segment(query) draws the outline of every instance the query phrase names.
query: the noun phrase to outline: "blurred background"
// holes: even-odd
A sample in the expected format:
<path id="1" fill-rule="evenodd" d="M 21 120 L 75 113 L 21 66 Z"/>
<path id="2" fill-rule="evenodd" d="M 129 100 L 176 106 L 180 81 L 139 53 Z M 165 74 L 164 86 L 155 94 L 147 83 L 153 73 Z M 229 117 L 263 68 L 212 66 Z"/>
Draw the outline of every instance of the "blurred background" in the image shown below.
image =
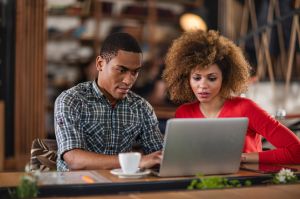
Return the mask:
<path id="1" fill-rule="evenodd" d="M 160 122 L 160 127 L 163 133 L 166 119 L 172 118 L 177 105 L 170 102 L 161 75 L 164 68 L 164 59 L 166 52 L 173 40 L 179 36 L 182 32 L 197 29 L 207 30 L 212 29 L 218 30 L 221 34 L 231 39 L 242 48 L 247 59 L 252 67 L 249 91 L 243 95 L 254 100 L 272 115 L 280 120 L 295 132 L 299 132 L 300 108 L 300 51 L 299 0 L 116 0 L 0 0 L 0 170 L 14 170 L 23 169 L 25 164 L 29 159 L 31 143 L 34 138 L 55 138 L 53 116 L 54 101 L 61 92 L 83 81 L 94 80 L 96 75 L 95 60 L 101 47 L 101 43 L 106 36 L 114 32 L 127 32 L 133 35 L 139 42 L 143 51 L 143 68 L 133 90 L 145 98 L 152 104 Z"/>

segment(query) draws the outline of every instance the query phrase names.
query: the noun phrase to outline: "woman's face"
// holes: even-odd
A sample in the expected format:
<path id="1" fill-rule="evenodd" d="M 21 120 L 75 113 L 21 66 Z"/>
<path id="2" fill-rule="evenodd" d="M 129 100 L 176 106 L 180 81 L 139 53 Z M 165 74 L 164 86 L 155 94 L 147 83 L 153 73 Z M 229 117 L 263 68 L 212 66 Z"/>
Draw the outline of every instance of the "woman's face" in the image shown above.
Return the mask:
<path id="1" fill-rule="evenodd" d="M 196 98 L 202 103 L 208 103 L 213 101 L 219 99 L 220 95 L 219 96 L 222 85 L 222 73 L 220 69 L 216 64 L 212 64 L 206 68 L 203 68 L 197 67 L 192 70 L 190 76 L 190 85 Z"/>

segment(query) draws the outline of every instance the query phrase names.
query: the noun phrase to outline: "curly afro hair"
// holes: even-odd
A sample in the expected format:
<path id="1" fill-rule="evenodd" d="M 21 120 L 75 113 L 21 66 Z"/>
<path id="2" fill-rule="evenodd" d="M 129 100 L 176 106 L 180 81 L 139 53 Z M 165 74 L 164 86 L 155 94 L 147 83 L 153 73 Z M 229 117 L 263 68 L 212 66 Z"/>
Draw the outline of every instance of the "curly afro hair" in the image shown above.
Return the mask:
<path id="1" fill-rule="evenodd" d="M 168 51 L 166 57 L 166 67 L 163 73 L 163 78 L 166 83 L 171 100 L 177 103 L 190 102 L 195 100 L 196 98 L 190 86 L 189 81 L 191 72 L 195 67 L 205 68 L 216 63 L 222 72 L 223 81 L 222 82 L 222 87 L 220 93 L 222 97 L 229 98 L 236 96 L 247 90 L 247 85 L 250 74 L 250 67 L 243 54 L 240 48 L 235 45 L 232 41 L 222 36 L 216 31 L 211 30 L 207 32 L 196 30 L 197 31 L 186 32 L 174 41 Z"/>

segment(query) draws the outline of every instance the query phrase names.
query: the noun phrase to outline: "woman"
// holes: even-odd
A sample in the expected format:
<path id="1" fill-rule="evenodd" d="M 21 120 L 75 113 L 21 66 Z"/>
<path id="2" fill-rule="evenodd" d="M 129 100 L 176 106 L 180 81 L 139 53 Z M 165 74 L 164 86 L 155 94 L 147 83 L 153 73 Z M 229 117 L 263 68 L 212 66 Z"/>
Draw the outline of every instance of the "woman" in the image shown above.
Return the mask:
<path id="1" fill-rule="evenodd" d="M 300 140 L 294 133 L 274 119 L 250 99 L 238 97 L 240 94 L 246 91 L 249 77 L 249 70 L 250 68 L 241 51 L 235 44 L 215 31 L 194 31 L 192 32 L 187 32 L 174 41 L 167 54 L 166 59 L 166 67 L 163 74 L 163 77 L 168 87 L 171 100 L 181 103 L 186 102 L 176 110 L 175 117 L 180 118 L 211 118 L 234 117 L 247 117 L 249 121 L 243 152 L 241 158 L 242 162 L 276 163 L 285 164 L 300 164 Z M 261 135 L 276 147 L 274 150 L 262 151 Z"/>

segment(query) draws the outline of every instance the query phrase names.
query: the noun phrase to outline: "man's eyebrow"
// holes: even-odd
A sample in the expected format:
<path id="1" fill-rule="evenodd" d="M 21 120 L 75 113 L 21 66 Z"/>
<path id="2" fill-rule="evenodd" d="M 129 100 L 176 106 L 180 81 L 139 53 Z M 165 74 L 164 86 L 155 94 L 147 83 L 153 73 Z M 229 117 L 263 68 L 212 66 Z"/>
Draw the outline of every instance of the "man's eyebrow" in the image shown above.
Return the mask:
<path id="1" fill-rule="evenodd" d="M 121 65 L 116 65 L 116 66 L 126 70 L 130 70 L 125 66 Z"/>
<path id="2" fill-rule="evenodd" d="M 122 69 L 131 71 L 131 70 L 125 66 L 121 65 L 116 65 L 117 67 L 121 67 Z M 139 67 L 133 70 L 132 71 L 134 71 L 138 70 L 142 68 L 142 66 Z"/>

